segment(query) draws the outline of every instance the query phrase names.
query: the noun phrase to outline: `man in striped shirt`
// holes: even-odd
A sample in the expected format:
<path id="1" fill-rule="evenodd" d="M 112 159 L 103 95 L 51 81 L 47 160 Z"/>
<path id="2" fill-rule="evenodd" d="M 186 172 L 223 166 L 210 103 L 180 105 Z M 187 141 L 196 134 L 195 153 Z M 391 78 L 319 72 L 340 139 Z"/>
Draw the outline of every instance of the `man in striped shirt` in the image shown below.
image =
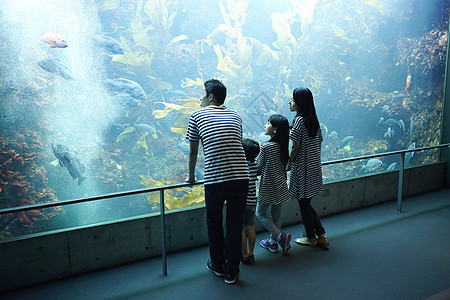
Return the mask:
<path id="1" fill-rule="evenodd" d="M 205 82 L 205 94 L 202 100 L 202 107 L 192 113 L 189 120 L 187 138 L 190 142 L 189 169 L 189 175 L 188 182 L 195 183 L 195 167 L 197 160 L 200 139 L 202 143 L 205 157 L 205 201 L 206 205 L 208 234 L 210 249 L 210 258 L 207 263 L 206 268 L 218 276 L 225 276 L 225 282 L 229 284 L 235 283 L 239 276 L 239 266 L 241 255 L 241 234 L 248 187 L 249 172 L 242 144 L 242 118 L 236 111 L 226 108 L 223 104 L 226 97 L 226 88 L 220 80 L 212 79 Z M 225 238 L 222 224 L 223 216 L 223 203 L 227 201 L 226 218 L 226 234 Z"/>

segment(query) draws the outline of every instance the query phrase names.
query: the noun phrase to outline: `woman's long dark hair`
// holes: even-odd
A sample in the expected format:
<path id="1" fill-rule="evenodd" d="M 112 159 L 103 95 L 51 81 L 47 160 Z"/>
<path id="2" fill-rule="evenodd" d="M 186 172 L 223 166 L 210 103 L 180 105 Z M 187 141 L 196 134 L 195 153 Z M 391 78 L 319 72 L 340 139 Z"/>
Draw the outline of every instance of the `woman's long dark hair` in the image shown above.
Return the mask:
<path id="1" fill-rule="evenodd" d="M 311 137 L 315 137 L 320 126 L 316 113 L 312 92 L 307 88 L 296 88 L 293 92 L 293 100 L 297 106 L 297 113 L 295 118 L 302 116 L 304 120 L 306 127 L 308 131 L 308 135 Z"/>
<path id="2" fill-rule="evenodd" d="M 289 121 L 283 116 L 279 114 L 275 114 L 270 116 L 268 120 L 274 128 L 277 128 L 274 135 L 269 141 L 273 142 L 277 142 L 280 146 L 282 162 L 286 166 L 289 156 L 288 150 L 289 138 Z"/>

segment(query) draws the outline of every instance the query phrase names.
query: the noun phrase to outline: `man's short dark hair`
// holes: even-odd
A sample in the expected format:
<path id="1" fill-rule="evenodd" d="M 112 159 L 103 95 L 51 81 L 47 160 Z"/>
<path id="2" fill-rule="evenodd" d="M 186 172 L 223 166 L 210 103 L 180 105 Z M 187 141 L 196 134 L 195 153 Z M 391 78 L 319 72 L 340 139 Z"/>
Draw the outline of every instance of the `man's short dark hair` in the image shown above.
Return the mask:
<path id="1" fill-rule="evenodd" d="M 258 156 L 260 151 L 260 147 L 258 142 L 252 139 L 246 138 L 245 137 L 242 141 L 242 143 L 245 153 L 247 161 L 251 161 L 255 160 L 257 156 Z"/>
<path id="2" fill-rule="evenodd" d="M 225 86 L 220 80 L 214 79 L 210 79 L 204 83 L 206 94 L 207 97 L 211 94 L 213 94 L 219 104 L 223 104 L 225 100 L 227 91 Z"/>

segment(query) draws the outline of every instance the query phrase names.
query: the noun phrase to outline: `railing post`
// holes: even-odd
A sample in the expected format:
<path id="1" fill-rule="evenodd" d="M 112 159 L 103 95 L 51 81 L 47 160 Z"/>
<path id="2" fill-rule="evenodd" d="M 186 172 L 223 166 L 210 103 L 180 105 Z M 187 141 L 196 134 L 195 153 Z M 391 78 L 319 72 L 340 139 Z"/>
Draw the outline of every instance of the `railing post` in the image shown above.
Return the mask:
<path id="1" fill-rule="evenodd" d="M 166 249 L 166 245 L 165 224 L 165 216 L 164 193 L 164 189 L 160 190 L 160 203 L 161 223 L 161 228 L 162 248 L 162 271 L 163 275 L 167 276 L 167 264 Z"/>
<path id="2" fill-rule="evenodd" d="M 401 153 L 400 154 L 400 166 L 399 170 L 398 187 L 397 206 L 397 211 L 400 212 L 402 211 L 402 201 L 403 181 L 404 169 L 405 153 L 403 152 Z"/>

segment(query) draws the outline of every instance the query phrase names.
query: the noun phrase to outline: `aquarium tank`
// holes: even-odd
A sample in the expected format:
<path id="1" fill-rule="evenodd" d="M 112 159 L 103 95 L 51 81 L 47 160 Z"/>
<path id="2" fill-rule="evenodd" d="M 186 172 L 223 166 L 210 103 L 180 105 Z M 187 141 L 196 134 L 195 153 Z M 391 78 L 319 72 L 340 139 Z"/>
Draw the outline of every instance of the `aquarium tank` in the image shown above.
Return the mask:
<path id="1" fill-rule="evenodd" d="M 244 136 L 265 142 L 264 125 L 271 114 L 281 113 L 291 121 L 295 116 L 287 107 L 295 87 L 309 87 L 313 93 L 323 135 L 322 162 L 392 151 L 437 145 L 440 141 L 444 80 L 448 39 L 449 0 L 295 0 L 264 1 L 250 0 L 85 0 L 75 1 L 53 0 L 1 0 L 0 5 L 0 208 L 6 208 L 95 196 L 181 182 L 187 178 L 189 144 L 185 137 L 189 115 L 200 106 L 204 81 L 213 78 L 221 79 L 227 87 L 226 106 L 240 112 L 244 122 Z M 0 239 L 160 212 L 158 192 L 99 201 L 0 215 Z M 323 166 L 323 179 L 325 183 L 399 169 L 399 157 L 395 155 Z M 202 204 L 204 200 L 203 187 L 199 185 L 186 189 L 166 190 L 166 210 Z M 438 151 L 430 150 L 405 155 L 406 168 L 438 161 Z M 204 161 L 200 158 L 196 173 L 197 179 L 202 179 Z"/>

